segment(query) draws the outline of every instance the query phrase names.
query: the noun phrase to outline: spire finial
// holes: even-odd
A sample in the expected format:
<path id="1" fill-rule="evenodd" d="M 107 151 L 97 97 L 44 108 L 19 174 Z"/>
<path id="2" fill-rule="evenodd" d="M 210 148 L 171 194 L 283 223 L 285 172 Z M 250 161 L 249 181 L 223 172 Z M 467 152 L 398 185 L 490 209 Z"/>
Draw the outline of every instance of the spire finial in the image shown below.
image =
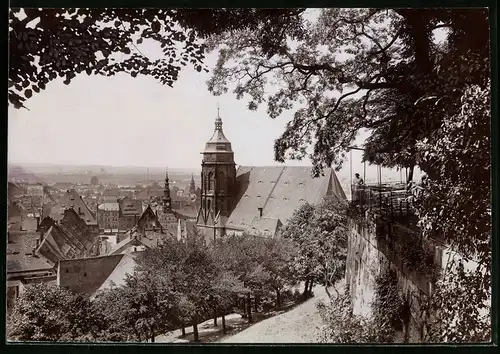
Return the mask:
<path id="1" fill-rule="evenodd" d="M 215 121 L 215 129 L 218 130 L 222 130 L 222 120 L 220 116 L 220 110 L 219 103 L 217 103 L 217 117 Z"/>

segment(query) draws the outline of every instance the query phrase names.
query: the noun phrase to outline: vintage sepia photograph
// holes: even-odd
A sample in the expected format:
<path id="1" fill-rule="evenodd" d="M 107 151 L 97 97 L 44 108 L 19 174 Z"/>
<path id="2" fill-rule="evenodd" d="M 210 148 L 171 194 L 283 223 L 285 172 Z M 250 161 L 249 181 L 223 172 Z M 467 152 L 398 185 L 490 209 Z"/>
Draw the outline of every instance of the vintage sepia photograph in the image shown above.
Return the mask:
<path id="1" fill-rule="evenodd" d="M 490 10 L 486 8 L 145 8 L 9 8 L 8 143 L 8 187 L 6 241 L 6 344 L 42 342 L 70 343 L 201 344 L 309 343 L 354 344 L 491 343 L 492 337 L 491 86 Z"/>

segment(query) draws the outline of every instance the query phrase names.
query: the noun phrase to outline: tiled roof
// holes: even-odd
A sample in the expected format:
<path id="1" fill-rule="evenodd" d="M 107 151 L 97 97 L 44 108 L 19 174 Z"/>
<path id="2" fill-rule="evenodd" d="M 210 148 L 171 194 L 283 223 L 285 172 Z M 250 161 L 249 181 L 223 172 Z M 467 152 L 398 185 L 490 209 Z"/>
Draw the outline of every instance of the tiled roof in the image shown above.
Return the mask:
<path id="1" fill-rule="evenodd" d="M 7 209 L 8 213 L 8 218 L 15 218 L 20 217 L 26 215 L 26 213 L 22 206 L 17 203 L 14 202 L 9 204 Z"/>
<path id="2" fill-rule="evenodd" d="M 122 199 L 120 202 L 120 208 L 121 214 L 126 216 L 129 215 L 138 215 L 142 214 L 142 201 L 134 199 L 126 198 L 127 199 Z"/>
<path id="3" fill-rule="evenodd" d="M 45 270 L 48 271 L 53 270 L 51 269 L 55 268 L 42 258 L 37 257 L 18 254 L 13 255 L 8 253 L 7 258 L 7 275 L 14 273 L 28 272 L 41 271 Z"/>
<path id="4" fill-rule="evenodd" d="M 117 202 L 107 202 L 100 204 L 98 207 L 99 210 L 106 211 L 119 211 L 119 203 Z"/>
<path id="5" fill-rule="evenodd" d="M 274 218 L 261 217 L 256 216 L 252 221 L 248 230 L 251 233 L 259 233 L 265 236 L 274 236 L 279 228 L 282 224 L 281 220 Z"/>
<path id="6" fill-rule="evenodd" d="M 137 227 L 126 233 L 127 237 L 117 244 L 110 250 L 108 254 L 111 255 L 123 253 L 127 248 L 134 247 L 145 246 L 149 248 L 155 247 L 163 242 L 164 238 L 169 236 L 168 235 L 158 231 L 150 230 L 145 230 L 144 232 L 140 232 Z M 176 235 L 169 235 L 173 237 L 176 237 Z"/>
<path id="7" fill-rule="evenodd" d="M 33 256 L 33 251 L 36 249 L 37 241 L 40 237 L 39 233 L 33 231 L 29 232 L 8 232 L 7 255 L 7 273 L 18 272 L 30 272 L 38 270 L 49 270 L 53 268 L 45 259 Z"/>
<path id="8" fill-rule="evenodd" d="M 169 236 L 160 232 L 148 230 L 149 231 L 145 231 L 145 235 L 142 236 L 139 241 L 143 244 L 149 248 L 152 248 L 157 246 L 160 244 L 162 244 L 165 237 Z M 174 237 L 177 235 L 169 235 Z"/>
<path id="9" fill-rule="evenodd" d="M 76 211 L 82 213 L 81 218 L 88 224 L 94 224 L 97 222 L 94 215 L 83 201 L 78 193 L 74 189 L 70 189 L 62 197 L 60 201 L 51 209 L 49 216 L 53 219 L 57 221 L 61 220 L 64 214 L 64 210 L 72 207 Z"/>
<path id="10" fill-rule="evenodd" d="M 107 254 L 112 255 L 121 254 L 126 248 L 135 246 L 139 246 L 141 244 L 138 239 L 139 238 L 133 237 L 133 232 L 135 231 L 130 231 L 127 236 L 126 238 L 125 238 L 113 247 L 112 248 Z"/>
<path id="11" fill-rule="evenodd" d="M 26 188 L 23 188 L 12 182 L 8 182 L 8 197 L 11 198 L 17 195 L 21 195 L 27 193 Z"/>
<path id="12" fill-rule="evenodd" d="M 43 240 L 38 248 L 37 253 L 43 256 L 55 264 L 61 260 L 86 257 L 98 241 L 98 235 L 94 234 L 86 224 L 76 213 L 73 209 L 65 210 L 64 216 L 59 224 L 54 222 L 46 232 Z"/>
<path id="13" fill-rule="evenodd" d="M 264 167 L 246 167 L 240 166 L 237 171 L 237 180 L 238 192 L 236 198 L 236 204 L 226 224 L 227 228 L 244 229 L 248 230 L 253 227 L 258 231 L 259 226 L 272 227 L 269 221 L 256 221 L 255 217 L 260 217 L 259 208 L 262 208 L 262 217 L 278 220 L 284 224 L 303 203 L 318 204 L 326 195 L 335 195 L 345 200 L 345 194 L 333 170 L 329 168 L 324 170 L 324 177 L 312 178 L 312 167 L 292 167 L 288 166 Z"/>
<path id="14" fill-rule="evenodd" d="M 40 234 L 35 231 L 30 231 L 26 232 L 22 231 L 8 231 L 7 255 L 8 254 L 13 252 L 23 254 L 31 254 L 37 245 L 36 240 L 40 240 Z"/>

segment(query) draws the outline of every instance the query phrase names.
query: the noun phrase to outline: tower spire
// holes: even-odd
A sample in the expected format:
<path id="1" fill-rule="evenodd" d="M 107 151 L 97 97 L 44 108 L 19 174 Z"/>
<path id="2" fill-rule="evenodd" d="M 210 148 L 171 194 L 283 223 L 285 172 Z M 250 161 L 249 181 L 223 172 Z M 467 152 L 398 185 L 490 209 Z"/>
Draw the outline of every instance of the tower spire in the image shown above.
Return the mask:
<path id="1" fill-rule="evenodd" d="M 215 130 L 218 131 L 222 131 L 222 120 L 220 116 L 220 110 L 219 103 L 217 103 L 217 117 L 215 121 Z"/>
<path id="2" fill-rule="evenodd" d="M 192 177 L 190 182 L 190 186 L 189 193 L 191 194 L 195 194 L 196 192 L 196 188 L 194 178 L 194 174 L 192 174 Z"/>
<path id="3" fill-rule="evenodd" d="M 168 212 L 171 211 L 171 199 L 169 186 L 168 167 L 166 170 L 165 181 L 165 185 L 163 203 L 163 208 L 164 212 Z"/>

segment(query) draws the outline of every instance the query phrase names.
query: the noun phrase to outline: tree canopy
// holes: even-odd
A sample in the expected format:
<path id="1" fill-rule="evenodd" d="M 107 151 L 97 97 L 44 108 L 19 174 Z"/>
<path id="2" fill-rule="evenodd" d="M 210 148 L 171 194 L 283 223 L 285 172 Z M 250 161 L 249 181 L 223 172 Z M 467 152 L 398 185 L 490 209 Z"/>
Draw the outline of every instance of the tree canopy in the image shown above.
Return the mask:
<path id="1" fill-rule="evenodd" d="M 45 89 L 47 84 L 59 77 L 64 79 L 64 84 L 69 84 L 76 75 L 83 73 L 111 76 L 121 72 L 132 76 L 143 75 L 153 77 L 163 84 L 172 87 L 178 76 L 181 68 L 190 64 L 198 71 L 207 70 L 203 63 L 205 56 L 205 47 L 202 41 L 203 37 L 242 25 L 255 27 L 257 20 L 269 19 L 273 22 L 280 18 L 279 14 L 291 12 L 295 10 L 223 9 L 100 9 L 74 8 L 60 9 L 36 8 L 11 8 L 9 16 L 9 88 L 8 101 L 16 108 L 24 107 L 24 103 L 35 94 Z M 152 60 L 142 53 L 138 46 L 145 40 L 156 42 L 161 48 L 164 57 Z M 199 33 L 197 37 L 191 27 L 196 27 Z"/>
<path id="2" fill-rule="evenodd" d="M 134 77 L 140 74 L 153 77 L 163 84 L 171 86 L 177 80 L 180 69 L 190 63 L 199 71 L 203 70 L 204 48 L 192 33 L 188 33 L 180 27 L 175 19 L 176 9 L 101 9 L 71 8 L 67 9 L 27 8 L 10 10 L 9 25 L 9 57 L 10 61 L 9 76 L 9 102 L 18 108 L 35 93 L 44 89 L 48 83 L 58 77 L 65 78 L 64 83 L 69 84 L 76 75 L 82 73 L 111 76 L 119 72 L 127 73 Z M 136 47 L 144 40 L 156 41 L 161 47 L 164 57 L 152 61 Z"/>
<path id="3" fill-rule="evenodd" d="M 328 197 L 320 205 L 313 206 L 306 203 L 296 211 L 283 230 L 281 234 L 283 238 L 292 240 L 296 245 L 297 251 L 293 253 L 293 265 L 296 276 L 303 280 L 307 279 L 316 280 L 324 285 L 326 290 L 330 296 L 329 289 L 344 277 L 347 254 L 347 204 L 334 197 Z"/>
<path id="4" fill-rule="evenodd" d="M 209 49 L 218 50 L 218 62 L 208 83 L 209 90 L 218 96 L 232 89 L 237 98 L 248 97 L 248 108 L 253 110 L 266 103 L 268 116 L 277 117 L 286 110 L 294 110 L 294 117 L 275 144 L 275 160 L 282 162 L 289 158 L 302 159 L 308 155 L 307 148 L 312 142 L 314 146 L 310 156 L 318 174 L 322 167 L 332 165 L 341 166 L 345 152 L 353 142 L 360 129 L 370 129 L 371 133 L 366 145 L 365 159 L 387 166 L 413 167 L 418 164 L 420 154 L 415 144 L 440 128 L 442 112 L 459 109 L 459 94 L 467 84 L 486 85 L 489 74 L 489 31 L 487 9 L 321 9 L 316 19 L 308 18 L 303 10 L 282 18 L 281 22 L 269 23 L 263 21 L 252 27 L 243 25 L 211 37 L 207 43 Z M 444 30 L 446 35 L 442 42 L 434 40 L 438 29 Z"/>

